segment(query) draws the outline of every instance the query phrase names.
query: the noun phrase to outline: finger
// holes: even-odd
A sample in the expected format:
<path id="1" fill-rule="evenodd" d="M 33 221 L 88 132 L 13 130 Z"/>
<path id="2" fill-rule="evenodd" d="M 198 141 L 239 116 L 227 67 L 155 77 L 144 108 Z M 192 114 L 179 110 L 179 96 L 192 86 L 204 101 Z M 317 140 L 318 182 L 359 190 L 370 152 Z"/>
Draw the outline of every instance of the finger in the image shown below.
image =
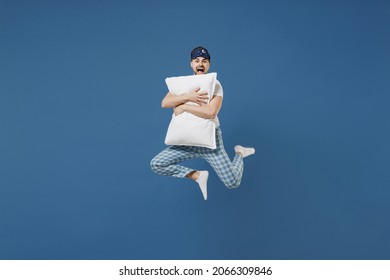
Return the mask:
<path id="1" fill-rule="evenodd" d="M 197 99 L 198 102 L 207 103 L 208 99 L 208 97 L 201 96 L 200 95 Z"/>
<path id="2" fill-rule="evenodd" d="M 197 103 L 202 106 L 203 105 L 205 105 L 209 102 L 205 101 L 198 101 Z"/>

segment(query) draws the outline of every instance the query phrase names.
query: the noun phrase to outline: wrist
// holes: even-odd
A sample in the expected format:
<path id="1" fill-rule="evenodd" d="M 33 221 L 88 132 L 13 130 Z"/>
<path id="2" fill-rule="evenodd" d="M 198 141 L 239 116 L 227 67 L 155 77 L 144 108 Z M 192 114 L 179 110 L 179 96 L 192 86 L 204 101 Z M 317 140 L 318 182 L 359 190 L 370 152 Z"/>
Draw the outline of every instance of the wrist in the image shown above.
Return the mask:
<path id="1" fill-rule="evenodd" d="M 191 101 L 191 97 L 190 93 L 188 93 L 182 96 L 184 96 L 184 103 L 189 102 Z"/>
<path id="2" fill-rule="evenodd" d="M 186 111 L 187 111 L 188 105 L 184 104 L 183 105 L 182 103 L 181 108 L 183 112 Z"/>

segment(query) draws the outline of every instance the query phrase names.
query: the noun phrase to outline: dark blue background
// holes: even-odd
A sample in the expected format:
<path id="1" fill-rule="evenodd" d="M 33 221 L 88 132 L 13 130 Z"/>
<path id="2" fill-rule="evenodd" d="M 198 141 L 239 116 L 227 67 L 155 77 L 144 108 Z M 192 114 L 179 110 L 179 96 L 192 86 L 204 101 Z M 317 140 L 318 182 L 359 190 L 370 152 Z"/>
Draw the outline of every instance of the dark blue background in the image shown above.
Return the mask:
<path id="1" fill-rule="evenodd" d="M 387 1 L 180 1 L 14 1 L 0 0 L 0 259 L 390 259 L 390 129 L 389 125 L 390 61 L 390 5 Z M 172 110 L 161 109 L 160 103 L 167 90 L 164 81 L 167 76 L 192 74 L 189 65 L 189 51 L 198 44 L 207 47 L 212 55 L 212 71 L 216 71 L 226 93 L 220 117 L 226 149 L 231 157 L 236 144 L 255 146 L 257 155 L 245 159 L 245 173 L 239 190 L 227 190 L 212 171 L 209 181 L 209 200 L 204 202 L 197 186 L 191 181 L 159 176 L 150 171 L 149 160 L 165 146 L 163 142 Z M 199 168 L 209 168 L 205 162 L 197 160 L 187 164 Z"/>

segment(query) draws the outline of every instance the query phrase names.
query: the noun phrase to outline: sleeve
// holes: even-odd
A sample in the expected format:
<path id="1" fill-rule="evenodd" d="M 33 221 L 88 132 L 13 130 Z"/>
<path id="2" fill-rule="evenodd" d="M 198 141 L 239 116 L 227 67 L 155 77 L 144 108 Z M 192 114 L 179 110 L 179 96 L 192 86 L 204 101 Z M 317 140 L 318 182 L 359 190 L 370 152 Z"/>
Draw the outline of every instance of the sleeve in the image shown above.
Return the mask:
<path id="1" fill-rule="evenodd" d="M 221 84 L 217 79 L 214 91 L 213 96 L 219 96 L 223 97 L 223 89 Z"/>

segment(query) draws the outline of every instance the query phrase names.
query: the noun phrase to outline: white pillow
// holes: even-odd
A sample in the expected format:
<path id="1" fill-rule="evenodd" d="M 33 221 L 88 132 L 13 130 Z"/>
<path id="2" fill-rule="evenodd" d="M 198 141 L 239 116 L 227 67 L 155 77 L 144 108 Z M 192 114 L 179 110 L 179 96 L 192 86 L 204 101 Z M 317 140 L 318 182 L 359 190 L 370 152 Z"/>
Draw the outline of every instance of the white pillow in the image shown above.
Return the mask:
<path id="1" fill-rule="evenodd" d="M 165 140 L 165 144 L 170 145 L 198 146 L 205 147 L 212 149 L 216 149 L 215 132 L 215 124 L 213 120 L 199 117 L 187 112 L 185 112 L 177 116 L 173 114 L 168 129 Z M 204 91 L 208 93 L 209 97 L 208 101 L 211 100 L 215 88 L 217 73 L 209 73 L 209 74 L 174 77 L 166 78 L 165 81 L 170 93 L 174 95 L 181 95 L 189 92 L 200 86 L 200 91 Z M 191 105 L 196 105 L 198 104 L 190 102 Z"/>

